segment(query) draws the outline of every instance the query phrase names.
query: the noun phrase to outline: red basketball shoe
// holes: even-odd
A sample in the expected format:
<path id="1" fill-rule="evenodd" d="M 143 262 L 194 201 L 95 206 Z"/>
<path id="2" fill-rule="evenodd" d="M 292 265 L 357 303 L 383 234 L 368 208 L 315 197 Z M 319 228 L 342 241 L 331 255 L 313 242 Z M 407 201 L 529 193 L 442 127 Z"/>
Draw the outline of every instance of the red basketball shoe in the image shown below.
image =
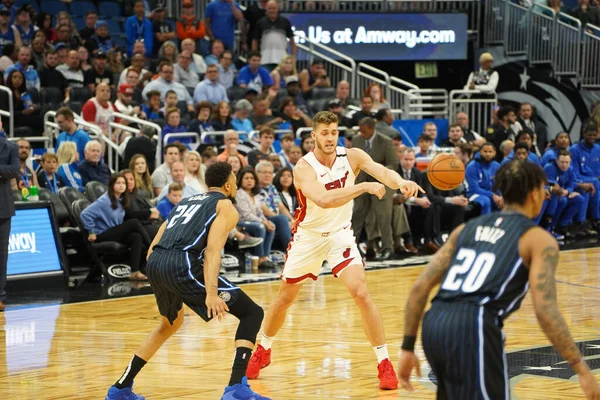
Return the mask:
<path id="1" fill-rule="evenodd" d="M 265 350 L 263 346 L 259 344 L 257 347 L 250 360 L 247 367 L 246 376 L 249 379 L 254 379 L 258 378 L 261 369 L 266 367 L 270 364 L 271 360 L 271 349 Z M 398 382 L 396 379 L 396 387 Z"/>
<path id="2" fill-rule="evenodd" d="M 378 377 L 380 380 L 379 388 L 385 390 L 393 390 L 398 388 L 398 380 L 394 369 L 390 360 L 387 358 L 379 363 L 378 368 Z"/>

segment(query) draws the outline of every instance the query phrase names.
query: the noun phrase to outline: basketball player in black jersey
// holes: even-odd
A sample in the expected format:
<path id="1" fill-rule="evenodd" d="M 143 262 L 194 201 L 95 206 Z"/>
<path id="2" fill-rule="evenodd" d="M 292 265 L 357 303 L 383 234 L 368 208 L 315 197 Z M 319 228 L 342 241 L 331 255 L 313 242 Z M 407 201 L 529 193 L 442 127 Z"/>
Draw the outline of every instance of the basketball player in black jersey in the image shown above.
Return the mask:
<path id="1" fill-rule="evenodd" d="M 507 316 L 518 309 L 523 298 L 530 287 L 537 318 L 541 327 L 552 343 L 579 376 L 580 385 L 588 399 L 600 399 L 600 389 L 572 338 L 557 305 L 555 274 L 559 256 L 557 241 L 546 231 L 531 222 L 540 212 L 545 196 L 544 186 L 546 179 L 544 172 L 537 164 L 516 160 L 501 167 L 496 173 L 494 190 L 502 193 L 505 205 L 503 211 L 481 216 L 457 228 L 427 266 L 412 288 L 406 305 L 405 334 L 399 370 L 400 382 L 405 389 L 412 390 L 409 379 L 413 367 L 420 376 L 418 357 L 413 353 L 419 324 L 430 292 L 439 282 L 440 288 L 423 320 L 422 344 L 427 358 L 437 379 L 437 399 L 480 400 L 509 399 L 509 386 L 502 328 Z"/>
<path id="2" fill-rule="evenodd" d="M 235 339 L 236 352 L 230 380 L 221 400 L 269 400 L 251 391 L 247 383 L 245 373 L 264 314 L 262 308 L 257 305 L 239 288 L 220 276 L 221 253 L 230 232 L 238 223 L 238 214 L 230 199 L 236 196 L 236 179 L 229 164 L 219 161 L 207 168 L 205 182 L 209 188 L 207 193 L 186 198 L 177 205 L 163 224 L 150 247 L 146 272 L 155 296 L 162 319 L 160 325 L 146 339 L 133 357 L 121 378 L 109 390 L 105 400 L 144 400 L 143 396 L 132 393 L 133 379 L 167 339 L 177 332 L 184 320 L 183 302 L 207 322 L 216 316 L 220 321 L 228 311 L 240 320 Z"/>

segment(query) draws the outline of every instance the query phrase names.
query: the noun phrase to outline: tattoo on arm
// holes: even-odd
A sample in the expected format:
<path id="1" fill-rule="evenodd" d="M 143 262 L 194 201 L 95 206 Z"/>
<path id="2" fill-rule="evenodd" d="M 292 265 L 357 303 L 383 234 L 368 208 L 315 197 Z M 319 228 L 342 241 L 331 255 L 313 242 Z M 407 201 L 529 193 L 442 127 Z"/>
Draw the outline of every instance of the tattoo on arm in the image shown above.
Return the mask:
<path id="1" fill-rule="evenodd" d="M 581 354 L 571 336 L 567 325 L 557 306 L 555 273 L 559 258 L 558 249 L 552 245 L 544 249 L 542 253 L 543 265 L 540 271 L 537 275 L 535 289 L 541 296 L 538 296 L 538 303 L 535 308 L 538 320 L 543 330 L 552 343 L 564 358 L 571 363 L 577 362 L 581 358 Z"/>

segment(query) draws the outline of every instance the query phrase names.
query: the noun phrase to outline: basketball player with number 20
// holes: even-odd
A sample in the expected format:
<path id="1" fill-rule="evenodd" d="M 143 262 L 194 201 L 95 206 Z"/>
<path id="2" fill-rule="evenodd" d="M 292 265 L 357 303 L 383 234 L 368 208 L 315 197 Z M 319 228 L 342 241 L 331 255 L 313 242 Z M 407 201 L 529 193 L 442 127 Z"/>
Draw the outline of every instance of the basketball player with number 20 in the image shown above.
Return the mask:
<path id="1" fill-rule="evenodd" d="M 365 332 L 378 358 L 378 375 L 381 389 L 397 389 L 398 381 L 388 355 L 381 315 L 369 295 L 366 285 L 364 268 L 351 227 L 353 199 L 364 193 L 369 193 L 381 198 L 385 195 L 385 187 L 381 183 L 373 182 L 354 184 L 356 175 L 362 170 L 394 190 L 400 189 L 405 196 L 411 197 L 423 190 L 413 182 L 404 180 L 395 172 L 373 161 L 369 155 L 360 149 L 348 149 L 338 146 L 338 118 L 332 112 L 318 112 L 313 119 L 313 129 L 311 133 L 316 145 L 315 149 L 300 159 L 294 170 L 294 183 L 297 189 L 299 206 L 296 212 L 292 239 L 288 247 L 286 259 L 281 276 L 282 281 L 277 298 L 271 305 L 266 316 L 261 341 L 248 365 L 246 376 L 250 379 L 257 378 L 261 369 L 269 365 L 271 361 L 271 343 L 284 322 L 287 310 L 295 300 L 306 277 L 316 280 L 324 260 L 333 266 L 333 275 L 341 280 L 353 298 L 360 311 Z"/>

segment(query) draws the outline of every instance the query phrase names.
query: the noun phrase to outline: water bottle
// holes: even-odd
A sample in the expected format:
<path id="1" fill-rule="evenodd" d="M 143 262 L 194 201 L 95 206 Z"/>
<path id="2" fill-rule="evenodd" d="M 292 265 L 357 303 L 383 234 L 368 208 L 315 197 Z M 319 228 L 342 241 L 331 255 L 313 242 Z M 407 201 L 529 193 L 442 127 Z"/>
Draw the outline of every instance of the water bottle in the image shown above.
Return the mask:
<path id="1" fill-rule="evenodd" d="M 29 200 L 32 201 L 39 201 L 39 197 L 38 188 L 35 186 L 31 186 L 29 190 Z"/>
<path id="2" fill-rule="evenodd" d="M 22 197 L 22 201 L 28 201 L 29 197 L 29 189 L 25 187 L 24 186 L 21 190 Z"/>
<path id="3" fill-rule="evenodd" d="M 245 253 L 244 257 L 245 261 L 245 264 L 244 273 L 249 274 L 253 273 L 252 272 L 252 255 L 249 253 Z"/>

